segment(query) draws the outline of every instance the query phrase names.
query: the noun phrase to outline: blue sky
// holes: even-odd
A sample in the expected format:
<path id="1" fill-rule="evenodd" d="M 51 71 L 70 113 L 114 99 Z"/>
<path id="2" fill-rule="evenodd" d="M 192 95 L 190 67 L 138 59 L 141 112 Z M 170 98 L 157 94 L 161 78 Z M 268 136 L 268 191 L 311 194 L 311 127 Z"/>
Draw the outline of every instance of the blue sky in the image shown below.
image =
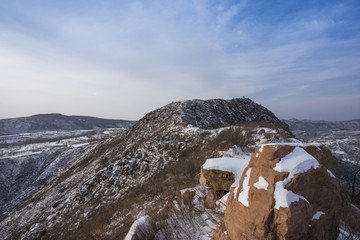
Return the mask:
<path id="1" fill-rule="evenodd" d="M 32 1 L 0 0 L 0 119 L 41 113 L 58 112 L 65 114 L 88 115 L 108 118 L 139 119 L 148 112 L 173 101 L 192 99 L 232 98 L 246 96 L 270 109 L 280 118 L 339 120 L 360 118 L 360 1 L 207 1 L 203 0 L 105 1 Z"/>

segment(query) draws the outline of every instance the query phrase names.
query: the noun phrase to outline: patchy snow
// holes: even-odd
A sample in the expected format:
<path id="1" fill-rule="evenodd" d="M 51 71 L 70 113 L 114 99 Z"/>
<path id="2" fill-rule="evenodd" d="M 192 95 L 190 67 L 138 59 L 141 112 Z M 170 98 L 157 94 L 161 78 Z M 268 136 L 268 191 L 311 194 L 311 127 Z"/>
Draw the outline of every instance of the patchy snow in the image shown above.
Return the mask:
<path id="1" fill-rule="evenodd" d="M 281 172 L 288 172 L 291 174 L 289 175 L 294 175 L 298 173 L 302 173 L 307 172 L 310 168 L 314 168 L 315 169 L 319 167 L 319 162 L 302 148 L 300 147 L 296 147 L 292 152 L 280 160 L 273 169 L 276 171 Z"/>
<path id="2" fill-rule="evenodd" d="M 125 240 L 131 240 L 134 236 L 136 239 L 136 233 L 139 232 L 148 236 L 151 235 L 155 235 L 155 233 L 153 227 L 153 221 L 151 217 L 147 215 L 141 217 L 135 221 L 134 222 L 131 227 L 128 233 L 124 239 Z"/>
<path id="3" fill-rule="evenodd" d="M 321 211 L 318 211 L 313 215 L 312 220 L 319 220 L 321 216 L 325 214 L 325 213 Z"/>
<path id="4" fill-rule="evenodd" d="M 233 158 L 227 157 L 223 157 L 221 158 L 217 158 L 207 159 L 204 165 L 203 166 L 204 169 L 209 170 L 220 170 L 234 173 L 235 174 L 240 170 L 245 168 L 248 164 L 250 159 L 249 158 L 245 159 Z"/>
<path id="5" fill-rule="evenodd" d="M 243 159 L 248 157 L 247 154 L 245 154 L 241 148 L 235 145 L 234 146 L 226 151 L 219 151 L 219 153 L 223 156 L 221 157 L 226 157 L 239 158 Z"/>
<path id="6" fill-rule="evenodd" d="M 251 172 L 251 168 L 249 168 L 246 172 L 246 174 L 243 183 L 243 189 L 241 193 L 239 194 L 238 201 L 244 205 L 244 206 L 249 207 L 248 195 L 249 189 L 250 191 L 249 181 Z M 234 196 L 236 196 L 236 191 L 235 194 Z"/>
<path id="7" fill-rule="evenodd" d="M 336 240 L 347 240 L 351 239 L 352 240 L 360 240 L 360 235 L 358 235 L 356 230 L 351 228 L 345 224 L 345 223 L 341 221 L 340 223 L 339 230 L 340 232 Z"/>
<path id="8" fill-rule="evenodd" d="M 275 202 L 275 209 L 279 209 L 281 207 L 289 207 L 293 201 L 294 202 L 298 201 L 301 199 L 307 201 L 305 198 L 290 191 L 284 188 L 291 181 L 295 174 L 304 173 L 313 168 L 315 169 L 319 167 L 319 162 L 302 148 L 296 145 L 296 148 L 290 153 L 280 160 L 273 169 L 279 172 L 289 172 L 289 176 L 282 181 L 276 182 L 274 194 Z"/>
<path id="9" fill-rule="evenodd" d="M 90 143 L 81 143 L 79 144 L 73 144 L 69 146 L 75 148 L 85 146 L 89 144 Z"/>
<path id="10" fill-rule="evenodd" d="M 331 177 L 336 178 L 334 174 L 329 170 L 327 170 L 328 173 Z"/>
<path id="11" fill-rule="evenodd" d="M 267 190 L 269 185 L 269 184 L 264 177 L 260 176 L 259 177 L 258 182 L 255 183 L 254 186 L 255 187 L 258 189 L 262 189 Z"/>
<path id="12" fill-rule="evenodd" d="M 280 208 L 281 207 L 286 208 L 290 207 L 291 203 L 299 201 L 301 199 L 307 201 L 305 198 L 290 191 L 284 188 L 289 181 L 283 180 L 285 181 L 280 181 L 276 182 L 274 194 L 275 202 L 275 206 L 274 208 L 279 210 Z"/>
<path id="13" fill-rule="evenodd" d="M 323 144 L 317 143 L 305 143 L 297 141 L 293 142 L 289 142 L 277 143 L 270 143 L 262 144 L 259 150 L 261 153 L 264 146 L 274 146 L 274 145 L 278 146 L 282 146 L 286 145 L 287 146 L 302 147 L 313 146 L 319 147 Z"/>
<path id="14" fill-rule="evenodd" d="M 208 188 L 198 184 L 196 187 L 183 189 L 179 192 L 190 191 L 195 191 L 195 195 L 192 201 L 192 208 L 183 203 L 180 203 L 176 200 L 173 201 L 174 206 L 168 213 L 169 217 L 162 222 L 156 222 L 157 230 L 156 235 L 154 239 L 164 240 L 171 239 L 202 239 L 207 240 L 211 239 L 213 232 L 221 223 L 223 221 L 224 213 L 226 206 L 226 200 L 229 195 L 229 193 L 216 202 L 216 209 L 212 210 L 204 207 L 204 198 L 207 194 Z"/>
<path id="15" fill-rule="evenodd" d="M 262 144 L 264 145 L 260 145 L 262 146 L 260 147 L 259 152 L 261 152 L 262 154 L 263 149 L 266 144 Z"/>

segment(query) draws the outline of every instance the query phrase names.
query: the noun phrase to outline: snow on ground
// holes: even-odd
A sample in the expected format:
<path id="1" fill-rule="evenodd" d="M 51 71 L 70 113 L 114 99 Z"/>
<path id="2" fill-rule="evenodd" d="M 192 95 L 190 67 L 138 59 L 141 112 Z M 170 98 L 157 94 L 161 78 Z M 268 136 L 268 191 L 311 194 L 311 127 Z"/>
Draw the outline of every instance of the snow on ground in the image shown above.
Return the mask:
<path id="1" fill-rule="evenodd" d="M 331 177 L 336 178 L 334 174 L 329 170 L 327 170 L 328 173 Z"/>
<path id="2" fill-rule="evenodd" d="M 121 131 L 121 129 L 106 129 L 102 130 L 85 130 L 63 131 L 51 131 L 31 133 L 26 133 L 11 135 L 0 136 L 0 159 L 15 159 L 28 156 L 37 155 L 49 151 L 62 149 L 83 147 L 93 141 L 97 141 L 117 132 Z"/>
<path id="3" fill-rule="evenodd" d="M 87 130 L 65 131 L 52 131 L 32 133 L 27 133 L 12 135 L 0 136 L 0 179 L 2 183 L 2 188 L 0 188 L 0 219 L 6 216 L 15 206 L 19 204 L 33 193 L 41 188 L 61 174 L 66 169 L 73 165 L 73 159 L 81 153 L 89 144 L 105 138 L 112 132 L 114 134 L 122 130 L 119 129 L 106 129 L 104 130 Z"/>
<path id="4" fill-rule="evenodd" d="M 158 147 L 154 146 L 153 142 L 144 142 L 133 155 L 129 155 L 116 161 L 114 165 L 122 166 L 127 173 L 127 176 L 118 174 L 115 166 L 109 181 L 105 180 L 98 184 L 96 191 L 91 195 L 94 197 L 100 196 L 100 193 L 105 192 L 102 199 L 115 199 L 119 197 L 133 186 L 148 181 L 152 174 L 164 168 L 170 163 L 176 159 L 173 155 L 168 155 L 168 151 L 163 147 L 166 144 L 176 144 L 173 139 L 168 140 L 164 134 L 164 140 L 160 142 Z M 208 188 L 201 186 L 195 189 L 196 193 L 192 202 L 193 206 L 192 209 L 181 206 L 174 210 L 174 218 L 168 219 L 163 231 L 159 231 L 158 239 L 210 239 L 213 231 L 222 221 L 226 198 L 224 198 L 218 201 L 216 211 L 206 209 L 203 204 L 203 199 Z M 67 187 L 51 188 L 42 201 L 38 203 L 34 203 L 33 207 L 34 211 L 29 212 L 24 209 L 13 214 L 8 220 L 16 219 L 17 222 L 22 224 L 36 218 L 36 214 L 40 212 L 45 216 L 52 216 L 60 210 L 66 212 L 71 211 L 71 207 L 63 207 L 67 199 L 71 199 L 75 204 L 75 197 L 82 185 L 79 185 L 87 182 L 87 180 L 95 179 L 95 175 L 90 174 L 95 171 L 97 164 L 95 160 L 87 168 L 81 169 L 78 173 L 67 180 L 66 185 L 72 183 L 79 182 L 78 187 L 68 193 L 59 200 L 59 190 L 68 188 Z M 285 141 L 281 138 L 277 139 L 280 130 L 270 130 L 275 132 L 271 135 L 266 137 L 268 130 L 261 131 L 262 127 L 256 130 L 244 128 L 242 131 L 247 140 L 249 135 L 250 142 L 245 150 L 251 152 L 257 147 L 260 142 Z M 169 127 L 169 131 L 178 134 L 179 138 L 187 144 L 186 140 L 188 137 L 195 138 L 204 133 L 211 133 L 203 136 L 211 139 L 223 131 L 232 127 L 227 127 L 219 129 L 209 130 L 200 129 L 195 127 L 184 128 L 180 127 L 176 127 L 173 129 Z M 239 148 L 222 152 L 225 158 L 236 157 L 241 161 L 242 150 Z M 111 187 L 104 186 L 112 179 L 119 183 L 121 182 L 124 187 L 119 190 L 115 189 L 116 184 L 111 185 Z M 57 201 L 62 201 L 58 207 L 49 209 L 45 207 Z M 84 143 L 86 139 L 82 139 L 81 136 L 77 136 L 80 141 L 65 146 L 71 146 Z M 89 146 L 77 148 L 79 149 L 84 148 L 84 151 L 92 151 L 92 144 Z M 88 209 L 80 214 L 85 218 L 90 210 Z M 42 225 L 57 224 L 57 220 L 52 220 L 51 223 L 42 223 Z M 56 147 L 57 141 L 50 141 L 52 147 Z M 83 217 L 79 217 L 80 220 L 72 226 L 75 229 Z M 114 222 L 118 223 L 121 222 L 114 218 Z M 163 153 L 160 153 L 159 149 L 163 149 Z M 151 170 L 145 172 L 146 167 Z M 167 236 L 170 231 L 173 235 Z M 183 213 L 189 210 L 189 214 Z M 87 152 L 81 155 L 86 156 Z M 184 232 L 184 229 L 191 229 Z M 242 165 L 242 170 L 246 167 Z M 144 161 L 145 155 L 148 155 Z M 242 174 L 237 173 L 239 177 Z M 238 183 L 240 179 L 235 182 Z"/>
<path id="5" fill-rule="evenodd" d="M 341 221 L 339 229 L 340 231 L 339 235 L 336 240 L 360 240 L 360 236 L 359 236 L 355 233 L 354 232 L 351 228 L 347 226 L 342 222 Z"/>
<path id="6" fill-rule="evenodd" d="M 216 202 L 217 206 L 215 210 L 209 209 L 204 207 L 204 199 L 207 193 L 208 188 L 198 184 L 196 187 L 183 189 L 181 192 L 190 191 L 195 191 L 195 195 L 191 203 L 191 207 L 182 203 L 178 203 L 176 200 L 171 203 L 175 206 L 169 211 L 169 218 L 161 222 L 157 222 L 157 232 L 154 239 L 162 240 L 173 239 L 196 239 L 207 240 L 211 239 L 213 232 L 222 222 L 225 209 L 226 201 L 228 194 Z"/>
<path id="7" fill-rule="evenodd" d="M 319 220 L 321 216 L 325 214 L 325 213 L 321 211 L 318 211 L 313 215 L 312 220 Z"/>
<path id="8" fill-rule="evenodd" d="M 124 240 L 128 240 L 137 239 L 137 233 L 141 233 L 140 237 L 143 236 L 154 236 L 155 234 L 155 232 L 153 226 L 154 223 L 151 217 L 147 215 L 141 217 L 135 221 L 134 222 L 131 227 L 129 231 Z"/>

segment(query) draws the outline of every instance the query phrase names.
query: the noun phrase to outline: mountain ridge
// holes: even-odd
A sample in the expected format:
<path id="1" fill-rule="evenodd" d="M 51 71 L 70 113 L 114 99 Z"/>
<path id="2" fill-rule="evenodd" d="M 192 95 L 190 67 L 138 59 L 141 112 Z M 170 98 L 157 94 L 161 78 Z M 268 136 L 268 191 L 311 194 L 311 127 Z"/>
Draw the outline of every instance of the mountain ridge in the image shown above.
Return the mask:
<path id="1" fill-rule="evenodd" d="M 271 142 L 283 142 L 293 140 L 287 126 L 268 110 L 248 99 L 237 99 L 233 100 L 195 100 L 172 103 L 148 113 L 133 126 L 118 133 L 102 141 L 88 145 L 70 160 L 72 166 L 65 166 L 54 180 L 32 195 L 0 222 L 0 228 L 5 239 L 22 238 L 81 239 L 106 239 L 123 238 L 136 218 L 143 212 L 151 215 L 157 224 L 157 239 L 190 239 L 179 236 L 188 236 L 188 216 L 195 216 L 190 221 L 193 227 L 195 219 L 203 224 L 208 224 L 195 212 L 173 219 L 171 214 L 181 214 L 176 206 L 178 191 L 196 186 L 195 176 L 199 173 L 201 166 L 206 159 L 216 157 L 223 151 L 238 149 L 243 153 L 249 154 L 260 144 Z M 211 228 L 192 228 L 190 233 L 199 236 L 212 233 Z M 208 212 L 210 217 L 221 218 L 221 213 Z M 174 222 L 185 225 L 178 229 L 171 228 Z"/>
<path id="2" fill-rule="evenodd" d="M 70 115 L 70 116 L 57 113 L 51 113 L 47 114 L 38 114 L 26 117 L 10 118 L 4 119 L 0 119 L 0 135 L 14 134 L 23 133 L 30 133 L 44 131 L 71 130 L 85 130 L 107 128 L 125 128 L 130 127 L 135 124 L 136 121 L 124 120 L 106 119 L 89 116 Z"/>

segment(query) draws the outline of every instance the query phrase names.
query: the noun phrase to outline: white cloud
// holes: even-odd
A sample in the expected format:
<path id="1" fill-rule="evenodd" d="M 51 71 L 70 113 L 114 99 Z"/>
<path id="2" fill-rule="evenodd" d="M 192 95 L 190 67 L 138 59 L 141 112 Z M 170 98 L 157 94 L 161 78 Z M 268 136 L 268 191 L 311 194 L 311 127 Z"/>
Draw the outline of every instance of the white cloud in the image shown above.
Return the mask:
<path id="1" fill-rule="evenodd" d="M 3 117 L 22 115 L 21 110 L 24 103 L 19 100 L 25 96 L 28 100 L 26 107 L 28 112 L 60 111 L 64 113 L 99 115 L 104 117 L 137 119 L 148 111 L 172 101 L 191 98 L 230 98 L 244 95 L 261 99 L 265 96 L 272 100 L 271 92 L 278 97 L 280 101 L 298 94 L 297 89 L 304 91 L 311 88 L 313 82 L 359 76 L 359 55 L 348 50 L 357 45 L 357 38 L 345 42 L 322 34 L 330 28 L 337 27 L 333 18 L 339 11 L 332 12 L 325 18 L 315 16 L 310 18 L 299 14 L 289 21 L 272 26 L 256 20 L 256 16 L 249 17 L 248 6 L 255 3 L 245 1 L 232 5 L 227 2 L 211 3 L 207 1 L 195 1 L 157 1 L 145 2 L 133 1 L 125 3 L 109 2 L 101 2 L 84 6 L 77 3 L 62 6 L 29 4 L 19 5 L 15 10 L 28 24 L 19 23 L 9 26 L 0 23 L 0 87 L 0 98 Z M 274 104 L 276 110 L 280 105 Z"/>

